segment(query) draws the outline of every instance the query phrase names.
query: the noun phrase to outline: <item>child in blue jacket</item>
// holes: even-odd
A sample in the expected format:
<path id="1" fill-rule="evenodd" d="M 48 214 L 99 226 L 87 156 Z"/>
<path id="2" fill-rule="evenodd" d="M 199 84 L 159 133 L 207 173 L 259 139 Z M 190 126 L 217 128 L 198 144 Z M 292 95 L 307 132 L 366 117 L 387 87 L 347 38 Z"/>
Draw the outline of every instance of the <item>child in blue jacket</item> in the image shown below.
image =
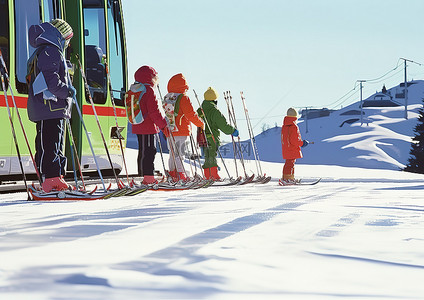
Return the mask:
<path id="1" fill-rule="evenodd" d="M 32 25 L 29 29 L 29 44 L 37 50 L 37 62 L 35 68 L 37 76 L 29 88 L 27 111 L 30 120 L 36 123 L 37 132 L 35 141 L 36 147 L 35 160 L 43 179 L 42 187 L 45 192 L 68 189 L 68 185 L 63 179 L 66 169 L 67 160 L 63 152 L 65 120 L 71 117 L 72 98 L 75 97 L 76 91 L 72 85 L 65 58 L 64 52 L 73 34 L 71 26 L 61 18 L 37 25 Z"/>

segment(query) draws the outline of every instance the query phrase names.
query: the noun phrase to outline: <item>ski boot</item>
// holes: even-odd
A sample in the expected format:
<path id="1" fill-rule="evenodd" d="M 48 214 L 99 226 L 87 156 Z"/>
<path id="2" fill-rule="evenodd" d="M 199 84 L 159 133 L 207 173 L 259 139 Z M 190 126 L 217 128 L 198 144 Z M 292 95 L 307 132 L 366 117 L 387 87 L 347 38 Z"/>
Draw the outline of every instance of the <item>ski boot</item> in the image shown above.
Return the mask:
<path id="1" fill-rule="evenodd" d="M 143 179 L 143 180 L 142 184 L 147 185 L 157 184 L 158 183 L 154 176 L 152 175 L 145 175 Z"/>
<path id="2" fill-rule="evenodd" d="M 63 190 L 67 190 L 69 189 L 69 185 L 66 183 L 62 177 L 55 177 L 51 178 L 46 178 L 42 185 L 42 189 L 47 193 L 51 192 L 53 190 L 59 191 Z"/>

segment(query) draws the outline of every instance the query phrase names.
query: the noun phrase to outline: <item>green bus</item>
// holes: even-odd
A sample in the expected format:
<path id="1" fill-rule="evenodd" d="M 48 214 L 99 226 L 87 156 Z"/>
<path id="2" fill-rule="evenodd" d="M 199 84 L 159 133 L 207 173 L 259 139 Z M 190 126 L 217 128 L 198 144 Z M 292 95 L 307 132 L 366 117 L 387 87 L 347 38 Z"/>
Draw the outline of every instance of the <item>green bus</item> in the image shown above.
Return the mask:
<path id="1" fill-rule="evenodd" d="M 124 96 L 128 86 L 126 46 L 121 0 L 0 0 L 0 48 L 9 71 L 10 85 L 7 96 L 17 137 L 25 174 L 32 176 L 36 174 L 31 158 L 13 103 L 10 88 L 12 90 L 33 155 L 34 151 L 36 129 L 35 124 L 28 120 L 26 109 L 27 105 L 28 91 L 25 77 L 27 72 L 27 61 L 35 49 L 30 46 L 28 40 L 28 29 L 31 25 L 49 21 L 56 18 L 63 18 L 73 27 L 74 35 L 66 52 L 66 56 L 74 66 L 73 75 L 73 84 L 77 91 L 77 97 L 93 146 L 102 173 L 113 173 L 89 99 L 79 67 L 80 62 L 86 76 L 89 88 L 109 151 L 115 172 L 120 173 L 123 164 L 119 138 L 126 137 L 127 121 L 124 103 Z M 0 181 L 22 176 L 8 115 L 4 92 L 0 85 Z M 86 174 L 95 173 L 97 169 L 80 119 L 74 105 L 71 121 L 72 130 L 81 164 L 82 171 Z M 67 171 L 72 174 L 71 153 L 67 137 L 65 152 L 68 159 Z M 107 66 L 110 74 L 110 81 L 107 75 Z M 121 141 L 124 148 L 126 141 Z M 115 116 L 118 120 L 117 127 Z"/>

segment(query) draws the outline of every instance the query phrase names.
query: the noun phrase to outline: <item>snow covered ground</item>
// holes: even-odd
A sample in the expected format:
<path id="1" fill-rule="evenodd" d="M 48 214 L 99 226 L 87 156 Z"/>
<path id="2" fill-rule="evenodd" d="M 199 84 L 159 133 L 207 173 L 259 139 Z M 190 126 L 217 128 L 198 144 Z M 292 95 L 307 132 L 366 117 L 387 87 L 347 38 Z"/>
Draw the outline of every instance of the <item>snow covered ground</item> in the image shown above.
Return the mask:
<path id="1" fill-rule="evenodd" d="M 298 165 L 296 171 L 297 177 L 310 178 L 323 177 L 322 182 L 315 186 L 279 187 L 276 180 L 280 176 L 282 165 L 277 163 L 262 163 L 263 169 L 275 178 L 269 183 L 173 192 L 148 191 L 137 196 L 85 202 L 27 202 L 25 193 L 0 195 L 0 299 L 53 299 L 57 300 L 102 299 L 370 299 L 424 299 L 424 208 L 423 200 L 424 176 L 391 170 L 377 170 L 336 166 Z"/>

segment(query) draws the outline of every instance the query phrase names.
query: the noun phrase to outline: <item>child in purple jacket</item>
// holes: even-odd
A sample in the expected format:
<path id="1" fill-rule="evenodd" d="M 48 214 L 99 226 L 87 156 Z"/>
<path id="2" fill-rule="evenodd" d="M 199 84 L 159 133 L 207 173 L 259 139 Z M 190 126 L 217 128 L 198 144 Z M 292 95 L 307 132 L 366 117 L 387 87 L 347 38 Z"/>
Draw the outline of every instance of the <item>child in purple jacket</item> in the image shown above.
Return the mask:
<path id="1" fill-rule="evenodd" d="M 69 119 L 71 115 L 72 98 L 75 97 L 76 91 L 72 84 L 67 67 L 64 52 L 73 34 L 71 26 L 61 18 L 37 25 L 32 25 L 29 29 L 29 44 L 37 50 L 36 78 L 29 88 L 27 111 L 30 120 L 36 123 L 37 134 L 35 139 L 36 149 L 35 160 L 43 179 L 42 187 L 45 192 L 68 189 L 68 185 L 63 179 L 66 169 L 67 159 L 63 152 L 65 123 L 65 119 Z"/>

